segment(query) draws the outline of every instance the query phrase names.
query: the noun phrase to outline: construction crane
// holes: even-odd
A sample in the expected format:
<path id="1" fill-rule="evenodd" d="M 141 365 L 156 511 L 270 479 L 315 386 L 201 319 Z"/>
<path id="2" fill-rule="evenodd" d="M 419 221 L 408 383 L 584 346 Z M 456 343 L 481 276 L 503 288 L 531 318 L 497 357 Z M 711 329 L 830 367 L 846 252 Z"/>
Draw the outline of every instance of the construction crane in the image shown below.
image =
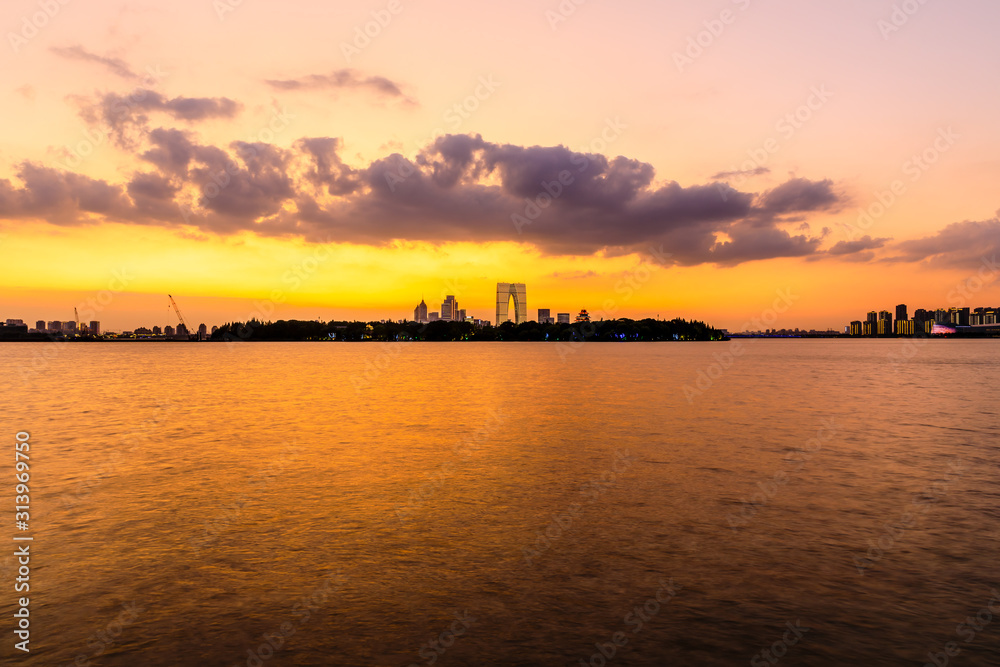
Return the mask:
<path id="1" fill-rule="evenodd" d="M 173 308 L 176 313 L 179 320 L 180 324 L 184 329 L 184 333 L 190 336 L 190 330 L 183 317 L 180 310 L 172 296 L 168 294 L 168 297 Z"/>

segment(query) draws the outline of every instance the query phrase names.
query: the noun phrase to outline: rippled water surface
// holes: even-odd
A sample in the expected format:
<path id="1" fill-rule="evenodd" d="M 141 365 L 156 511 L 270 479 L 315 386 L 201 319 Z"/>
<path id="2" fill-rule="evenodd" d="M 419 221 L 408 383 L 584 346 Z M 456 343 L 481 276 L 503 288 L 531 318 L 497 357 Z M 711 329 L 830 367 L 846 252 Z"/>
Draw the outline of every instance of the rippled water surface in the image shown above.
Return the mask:
<path id="1" fill-rule="evenodd" d="M 2 514 L 9 546 L 0 551 L 0 662 L 27 665 L 581 665 L 845 665 L 922 665 L 954 643 L 950 665 L 999 665 L 1000 645 L 1000 589 L 1000 345 L 995 341 L 934 341 L 909 349 L 904 341 L 743 341 L 737 357 L 732 343 L 556 344 L 192 344 L 2 344 L 2 420 L 8 452 L 0 456 Z M 21 429 L 31 434 L 31 654 L 13 650 L 13 441 Z"/>

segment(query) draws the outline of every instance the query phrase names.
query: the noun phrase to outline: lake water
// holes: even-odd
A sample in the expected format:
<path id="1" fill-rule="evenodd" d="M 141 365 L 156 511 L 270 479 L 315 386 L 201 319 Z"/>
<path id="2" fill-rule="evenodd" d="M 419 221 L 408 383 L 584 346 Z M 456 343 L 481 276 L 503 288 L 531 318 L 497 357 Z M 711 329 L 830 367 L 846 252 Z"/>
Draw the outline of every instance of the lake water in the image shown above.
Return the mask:
<path id="1" fill-rule="evenodd" d="M 0 458 L 6 546 L 0 553 L 0 663 L 26 665 L 603 665 L 922 665 L 935 659 L 968 666 L 1000 664 L 1000 443 L 1000 346 L 994 341 L 751 340 L 734 343 L 579 344 L 499 343 L 16 344 L 0 344 L 2 421 L 8 450 Z M 31 654 L 14 651 L 14 541 L 16 535 L 31 535 Z M 32 510 L 28 533 L 13 529 L 14 435 L 30 432 Z"/>

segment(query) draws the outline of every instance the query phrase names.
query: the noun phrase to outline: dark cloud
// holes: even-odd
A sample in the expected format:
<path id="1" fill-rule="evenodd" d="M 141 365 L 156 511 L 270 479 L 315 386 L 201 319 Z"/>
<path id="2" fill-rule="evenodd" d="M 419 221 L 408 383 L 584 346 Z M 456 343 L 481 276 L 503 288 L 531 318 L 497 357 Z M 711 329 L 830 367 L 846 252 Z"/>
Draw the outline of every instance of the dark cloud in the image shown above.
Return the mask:
<path id="1" fill-rule="evenodd" d="M 292 235 L 314 241 L 325 240 L 381 245 L 394 241 L 528 242 L 548 254 L 618 254 L 657 249 L 682 266 L 709 262 L 727 266 L 767 258 L 827 255 L 819 249 L 826 234 L 810 235 L 808 228 L 791 233 L 782 228 L 790 216 L 838 207 L 841 203 L 830 182 L 795 179 L 757 196 L 719 183 L 684 185 L 673 181 L 657 182 L 652 165 L 624 157 L 577 153 L 562 146 L 521 146 L 488 142 L 478 135 L 441 136 L 411 162 L 396 153 L 361 167 L 350 167 L 341 159 L 342 141 L 331 137 L 302 138 L 287 149 L 264 143 L 234 142 L 225 148 L 201 144 L 193 133 L 161 127 L 141 134 L 139 156 L 146 167 L 120 186 L 25 164 L 19 174 L 23 187 L 0 181 L 0 214 L 46 217 L 60 224 L 85 221 L 98 214 L 120 222 L 176 226 L 205 233 L 227 234 L 248 230 L 263 235 Z M 162 97 L 150 96 L 147 109 L 172 109 Z"/>
<path id="2" fill-rule="evenodd" d="M 188 166 L 194 157 L 195 147 L 187 133 L 174 129 L 158 128 L 149 133 L 149 142 L 153 145 L 148 150 L 141 154 L 142 159 L 146 160 L 167 174 L 181 176 L 187 173 Z"/>
<path id="3" fill-rule="evenodd" d="M 799 256 L 817 252 L 823 237 L 795 236 L 759 221 L 771 215 L 823 208 L 820 196 L 792 195 L 782 187 L 760 198 L 717 184 L 684 187 L 674 181 L 653 187 L 654 170 L 651 165 L 628 159 L 575 153 L 564 147 L 525 147 L 487 143 L 479 136 L 454 135 L 441 137 L 412 163 L 397 155 L 375 162 L 359 172 L 366 190 L 326 208 L 312 200 L 299 208 L 300 220 L 318 231 L 365 242 L 399 238 L 430 241 L 465 240 L 469 241 L 514 240 L 529 242 L 552 254 L 590 254 L 598 251 L 629 252 L 662 245 L 681 264 L 712 262 L 731 264 L 777 256 Z M 830 192 L 830 182 L 810 188 L 811 182 L 801 179 L 793 184 L 795 192 Z M 727 233 L 730 240 L 719 243 L 718 233 Z M 755 227 L 745 222 L 753 218 Z"/>
<path id="4" fill-rule="evenodd" d="M 145 219 L 164 221 L 169 221 L 177 217 L 178 209 L 174 199 L 180 190 L 180 186 L 170 178 L 156 173 L 136 173 L 126 187 L 126 191 L 133 203 L 135 209 L 129 217 L 134 221 Z"/>
<path id="5" fill-rule="evenodd" d="M 356 172 L 351 168 L 343 163 L 339 155 L 341 144 L 340 139 L 327 137 L 300 139 L 297 143 L 298 149 L 304 154 L 312 158 L 312 164 L 305 174 L 307 180 L 318 186 L 325 186 L 329 195 L 339 196 L 349 194 L 355 191 L 359 184 Z"/>
<path id="6" fill-rule="evenodd" d="M 754 176 L 768 174 L 772 171 L 769 168 L 761 166 L 751 170 L 735 170 L 718 172 L 710 178 L 713 180 L 720 180 L 724 181 L 733 178 L 748 178 Z"/>
<path id="7" fill-rule="evenodd" d="M 288 91 L 343 90 L 365 90 L 384 98 L 397 99 L 409 105 L 416 105 L 415 101 L 403 92 L 401 85 L 387 78 L 380 76 L 365 76 L 352 69 L 339 69 L 327 74 L 312 74 L 294 79 L 272 80 L 264 81 L 271 87 L 277 90 Z"/>
<path id="8" fill-rule="evenodd" d="M 56 170 L 30 162 L 23 162 L 18 167 L 17 176 L 25 185 L 19 189 L 6 179 L 0 180 L 0 218 L 42 218 L 56 225 L 69 225 L 98 220 L 97 216 L 116 218 L 127 216 L 129 207 L 120 187 L 78 174 Z"/>
<path id="9" fill-rule="evenodd" d="M 199 186 L 202 194 L 199 203 L 206 211 L 242 221 L 249 230 L 258 218 L 274 215 L 281 209 L 283 202 L 292 198 L 296 192 L 294 182 L 289 170 L 291 156 L 289 152 L 270 144 L 258 143 L 234 142 L 231 146 L 236 155 L 232 155 L 214 147 L 196 147 L 194 160 L 196 164 L 189 171 L 189 179 Z"/>
<path id="10" fill-rule="evenodd" d="M 867 235 L 852 241 L 840 241 L 834 244 L 827 252 L 832 255 L 851 255 L 868 250 L 877 250 L 893 239 L 883 238 L 875 239 Z"/>
<path id="11" fill-rule="evenodd" d="M 812 181 L 802 178 L 794 178 L 763 194 L 760 199 L 759 208 L 765 214 L 776 215 L 832 209 L 841 203 L 841 197 L 833 189 L 833 184 L 832 180 Z"/>
<path id="12" fill-rule="evenodd" d="M 80 102 L 82 117 L 89 122 L 105 127 L 119 146 L 132 149 L 144 141 L 148 132 L 149 113 L 162 113 L 176 120 L 191 122 L 202 121 L 215 118 L 233 118 L 243 109 L 241 104 L 229 98 L 198 98 L 182 97 L 168 98 L 155 91 L 142 88 L 138 88 L 126 95 L 107 93 L 95 102 L 84 100 Z"/>
<path id="13" fill-rule="evenodd" d="M 99 64 L 112 73 L 122 78 L 131 80 L 139 78 L 122 59 L 97 55 L 87 51 L 79 45 L 68 47 L 51 47 L 50 51 L 63 58 L 68 59 Z"/>
<path id="14" fill-rule="evenodd" d="M 710 251 L 712 260 L 722 265 L 732 266 L 749 261 L 782 257 L 803 257 L 815 254 L 822 241 L 822 237 L 810 237 L 803 235 L 792 236 L 786 231 L 773 227 L 763 228 L 758 225 L 741 222 L 728 227 L 727 234 L 731 240 L 716 244 Z"/>
<path id="15" fill-rule="evenodd" d="M 931 236 L 897 243 L 893 248 L 898 253 L 885 261 L 919 262 L 926 261 L 943 266 L 973 270 L 985 260 L 994 259 L 1000 254 L 1000 217 L 982 221 L 965 221 L 951 224 Z"/>

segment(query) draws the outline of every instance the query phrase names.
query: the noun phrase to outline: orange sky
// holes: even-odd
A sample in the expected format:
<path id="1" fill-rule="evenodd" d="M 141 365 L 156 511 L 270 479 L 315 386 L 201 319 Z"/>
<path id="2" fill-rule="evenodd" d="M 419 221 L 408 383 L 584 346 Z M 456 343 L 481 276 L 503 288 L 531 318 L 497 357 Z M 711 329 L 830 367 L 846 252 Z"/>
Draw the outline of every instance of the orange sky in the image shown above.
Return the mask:
<path id="1" fill-rule="evenodd" d="M 693 317 L 736 329 L 790 289 L 798 298 L 777 326 L 837 328 L 875 308 L 1000 305 L 995 270 L 959 304 L 954 293 L 1000 246 L 997 113 L 1000 91 L 994 86 L 1000 7 L 985 0 L 927 3 L 911 16 L 893 14 L 893 2 L 802 3 L 725 0 L 708 3 L 586 2 L 564 17 L 559 2 L 451 3 L 440 0 L 340 3 L 247 1 L 220 13 L 227 1 L 68 3 L 42 22 L 36 1 L 4 4 L 1 88 L 7 92 L 0 145 L 0 295 L 0 318 L 70 320 L 73 309 L 122 284 L 94 313 L 107 329 L 173 324 L 165 294 L 175 294 L 189 321 L 217 324 L 274 307 L 273 318 L 408 318 L 422 295 L 434 311 L 445 294 L 454 294 L 471 315 L 491 319 L 496 281 L 527 282 L 529 311 L 577 312 L 581 307 L 615 316 Z M 590 155 L 590 171 L 519 234 L 509 215 L 523 212 L 524 194 L 556 177 L 568 154 Z M 258 143 L 260 155 L 236 166 L 246 172 L 209 199 L 213 155 L 237 156 L 234 141 Z M 398 152 L 421 171 L 397 190 L 382 192 L 383 160 Z M 170 147 L 195 146 L 181 167 L 160 132 L 173 131 Z M 442 133 L 482 139 L 431 147 Z M 320 153 L 300 141 L 307 138 L 337 138 Z M 674 259 L 651 265 L 649 247 L 660 247 Z M 725 183 L 738 192 L 736 200 L 711 200 Z M 307 201 L 319 207 L 315 219 L 303 214 Z"/>

